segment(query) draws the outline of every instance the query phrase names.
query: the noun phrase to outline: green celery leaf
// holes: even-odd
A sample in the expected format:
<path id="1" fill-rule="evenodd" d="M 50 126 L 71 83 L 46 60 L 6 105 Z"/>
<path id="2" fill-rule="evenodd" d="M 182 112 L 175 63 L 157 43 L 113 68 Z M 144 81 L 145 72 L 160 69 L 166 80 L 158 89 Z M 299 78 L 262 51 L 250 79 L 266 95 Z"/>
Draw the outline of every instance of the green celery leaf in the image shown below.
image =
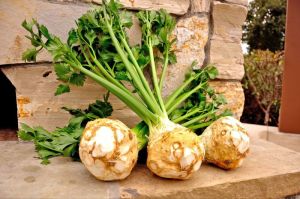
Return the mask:
<path id="1" fill-rule="evenodd" d="M 108 7 L 106 7 L 110 9 L 110 11 L 117 13 L 115 12 L 119 12 L 120 8 L 122 8 L 122 6 L 119 2 L 118 4 L 118 1 L 112 0 L 110 0 L 108 4 L 107 3 Z M 106 2 L 105 0 L 104 2 Z"/>
<path id="2" fill-rule="evenodd" d="M 38 126 L 39 127 L 35 127 L 34 130 L 36 134 L 36 139 L 43 140 L 51 140 L 52 138 L 52 134 L 42 127 Z"/>
<path id="3" fill-rule="evenodd" d="M 111 116 L 113 109 L 110 103 L 106 101 L 103 101 L 105 102 L 98 100 L 96 100 L 96 103 L 90 104 L 89 107 L 86 112 L 91 112 L 95 114 L 99 117 L 101 118 L 105 118 Z M 95 111 L 96 110 L 98 111 Z"/>
<path id="4" fill-rule="evenodd" d="M 99 42 L 101 48 L 105 49 L 109 47 L 112 43 L 111 38 L 109 36 L 105 35 L 104 35 L 100 37 Z"/>
<path id="5" fill-rule="evenodd" d="M 218 69 L 217 71 L 216 67 L 212 66 L 207 67 L 207 71 L 206 69 L 208 75 L 210 79 L 215 79 L 216 78 L 218 74 Z"/>
<path id="6" fill-rule="evenodd" d="M 41 149 L 43 150 L 39 150 L 38 153 L 40 158 L 43 159 L 47 158 L 48 159 L 50 157 L 54 157 L 60 155 L 60 153 L 58 152 L 53 151 L 45 149 Z"/>
<path id="7" fill-rule="evenodd" d="M 27 132 L 24 130 L 19 130 L 17 133 L 19 138 L 22 140 L 26 141 L 30 141 L 34 140 L 35 137 L 33 133 L 31 132 Z"/>
<path id="8" fill-rule="evenodd" d="M 71 137 L 69 136 L 60 136 L 56 138 L 51 144 L 56 147 L 55 148 L 55 149 L 61 151 L 62 151 L 68 146 L 74 143 L 76 143 L 78 142 Z"/>
<path id="9" fill-rule="evenodd" d="M 141 48 L 139 46 L 135 46 L 131 48 L 131 50 L 136 60 L 137 59 L 138 59 L 140 55 Z"/>
<path id="10" fill-rule="evenodd" d="M 78 38 L 77 33 L 74 29 L 71 29 L 68 34 L 67 44 L 72 47 L 73 45 L 79 42 Z"/>
<path id="11" fill-rule="evenodd" d="M 117 63 L 115 67 L 117 71 L 121 71 L 125 69 L 125 67 L 124 63 Z"/>
<path id="12" fill-rule="evenodd" d="M 36 47 L 40 47 L 41 46 L 40 39 L 36 39 L 35 37 L 31 37 L 26 35 L 25 37 L 31 41 L 32 46 Z"/>
<path id="13" fill-rule="evenodd" d="M 39 29 L 44 36 L 48 39 L 52 38 L 51 37 L 47 28 L 45 27 L 47 26 L 41 25 L 40 25 Z"/>
<path id="14" fill-rule="evenodd" d="M 55 145 L 52 145 L 51 141 L 38 141 L 34 144 L 36 144 L 36 148 L 39 149 L 36 151 L 43 150 L 47 150 L 55 152 L 59 154 L 60 153 L 62 153 L 62 151 L 57 149 Z"/>
<path id="15" fill-rule="evenodd" d="M 122 63 L 122 60 L 120 55 L 118 54 L 114 54 L 113 58 L 114 62 L 118 63 Z"/>
<path id="16" fill-rule="evenodd" d="M 41 164 L 46 165 L 48 165 L 50 163 L 49 159 L 45 158 L 43 159 L 42 160 Z"/>
<path id="17" fill-rule="evenodd" d="M 27 132 L 34 132 L 34 129 L 23 123 L 21 123 L 21 129 Z"/>
<path id="18" fill-rule="evenodd" d="M 84 74 L 82 73 L 72 73 L 69 80 L 69 83 L 73 84 L 77 86 L 83 86 L 84 84 L 84 82 L 86 78 Z"/>
<path id="19" fill-rule="evenodd" d="M 117 71 L 119 72 L 115 72 L 115 79 L 119 80 L 130 81 L 129 77 L 128 79 L 128 74 L 124 71 Z"/>
<path id="20" fill-rule="evenodd" d="M 59 80 L 66 81 L 68 81 L 70 77 L 70 73 L 71 71 L 70 67 L 66 64 L 62 63 L 57 63 L 54 65 L 54 69 L 57 76 Z"/>
<path id="21" fill-rule="evenodd" d="M 181 116 L 185 113 L 185 110 L 183 109 L 177 109 L 173 111 L 170 119 L 173 120 Z"/>
<path id="22" fill-rule="evenodd" d="M 132 20 L 132 16 L 131 12 L 125 11 L 121 11 L 119 14 L 120 20 L 121 18 L 120 23 L 121 23 L 123 27 L 130 28 L 133 24 Z"/>
<path id="23" fill-rule="evenodd" d="M 64 149 L 63 154 L 65 157 L 70 157 L 74 155 L 77 151 L 78 145 L 79 144 L 75 143 L 70 145 Z"/>
<path id="24" fill-rule="evenodd" d="M 210 97 L 214 95 L 215 93 L 214 89 L 212 87 L 208 87 L 206 91 L 207 93 Z"/>
<path id="25" fill-rule="evenodd" d="M 80 109 L 75 109 L 64 107 L 62 107 L 62 109 L 68 112 L 70 112 L 68 113 L 74 116 L 78 116 L 76 117 L 84 115 L 84 112 Z"/>
<path id="26" fill-rule="evenodd" d="M 174 64 L 177 63 L 177 58 L 174 52 L 170 52 L 169 57 L 169 62 L 170 64 Z"/>
<path id="27" fill-rule="evenodd" d="M 80 127 L 81 128 L 74 128 L 72 131 L 72 137 L 77 140 L 78 140 L 79 143 L 80 139 L 80 138 L 84 129 L 84 127 Z M 88 121 L 85 123 L 84 123 L 85 126 Z M 82 126 L 83 126 L 83 124 L 81 125 Z"/>
<path id="28" fill-rule="evenodd" d="M 85 34 L 85 36 L 87 39 L 90 45 L 93 44 L 93 43 L 96 38 L 97 37 L 95 32 L 92 30 L 91 30 Z"/>
<path id="29" fill-rule="evenodd" d="M 86 118 L 85 116 L 82 116 L 78 117 L 74 117 L 69 120 L 69 125 L 67 126 L 74 128 L 79 128 L 81 125 L 84 119 L 86 119 Z"/>
<path id="30" fill-rule="evenodd" d="M 152 35 L 151 37 L 152 41 L 152 45 L 155 46 L 156 46 L 160 43 L 159 39 L 157 35 Z"/>
<path id="31" fill-rule="evenodd" d="M 37 48 L 31 48 L 29 49 L 28 49 L 24 52 L 22 54 L 22 60 L 27 61 L 36 61 L 36 57 L 38 52 L 36 49 Z"/>
<path id="32" fill-rule="evenodd" d="M 70 92 L 70 88 L 69 85 L 60 84 L 57 88 L 56 93 L 55 91 L 55 96 L 60 95 L 64 93 Z"/>
<path id="33" fill-rule="evenodd" d="M 28 22 L 25 20 L 24 20 L 21 25 L 23 25 L 21 26 L 27 30 L 27 31 L 32 32 L 32 30 L 34 23 L 32 22 Z"/>
<path id="34" fill-rule="evenodd" d="M 142 67 L 142 70 L 148 63 L 149 65 L 150 59 L 150 57 L 148 56 L 146 56 L 142 54 L 140 54 L 137 60 L 138 64 Z"/>

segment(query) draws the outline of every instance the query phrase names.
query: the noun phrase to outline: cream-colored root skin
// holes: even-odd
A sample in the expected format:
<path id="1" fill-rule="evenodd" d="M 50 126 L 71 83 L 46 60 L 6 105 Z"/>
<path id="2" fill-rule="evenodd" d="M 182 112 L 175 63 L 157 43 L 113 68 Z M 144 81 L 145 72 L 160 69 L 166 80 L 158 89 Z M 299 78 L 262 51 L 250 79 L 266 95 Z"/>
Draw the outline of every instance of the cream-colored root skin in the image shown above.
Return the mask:
<path id="1" fill-rule="evenodd" d="M 124 124 L 118 120 L 104 119 L 98 119 L 87 123 L 85 128 L 80 142 L 79 151 L 80 158 L 85 166 L 97 179 L 105 181 L 120 180 L 126 178 L 131 172 L 136 163 L 138 155 L 138 150 L 137 139 L 134 133 Z"/>
<path id="2" fill-rule="evenodd" d="M 228 116 L 219 119 L 214 122 L 208 127 L 205 130 L 201 136 L 200 135 L 201 141 L 205 147 L 205 160 L 208 162 L 215 164 L 215 165 L 224 169 L 233 169 L 241 166 L 244 159 L 249 151 L 250 140 L 248 134 L 246 130 L 240 122 L 232 117 Z"/>
<path id="3" fill-rule="evenodd" d="M 204 158 L 204 147 L 200 140 L 198 136 L 191 131 L 181 126 L 177 126 L 174 130 L 162 133 L 154 139 L 149 141 L 147 149 L 148 153 L 147 164 L 148 168 L 155 174 L 161 177 L 167 178 L 178 179 L 187 179 L 191 177 L 192 173 L 198 171 Z"/>

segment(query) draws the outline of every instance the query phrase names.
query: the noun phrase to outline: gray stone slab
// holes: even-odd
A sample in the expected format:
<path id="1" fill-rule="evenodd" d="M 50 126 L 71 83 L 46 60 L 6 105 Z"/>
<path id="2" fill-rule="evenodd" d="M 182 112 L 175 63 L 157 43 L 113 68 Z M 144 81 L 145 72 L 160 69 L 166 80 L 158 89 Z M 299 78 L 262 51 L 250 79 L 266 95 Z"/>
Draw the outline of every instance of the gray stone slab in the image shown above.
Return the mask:
<path id="1" fill-rule="evenodd" d="M 262 140 L 252 140 L 251 152 L 241 168 L 231 171 L 227 171 L 208 165 L 203 165 L 199 171 L 191 179 L 186 181 L 167 180 L 154 176 L 144 165 L 138 165 L 127 179 L 117 182 L 102 182 L 97 180 L 87 172 L 82 164 L 78 162 L 73 162 L 68 158 L 54 158 L 51 164 L 46 166 L 40 164 L 40 160 L 36 159 L 33 145 L 30 143 L 19 143 L 11 141 L 0 142 L 0 148 L 1 152 L 0 159 L 0 192 L 1 198 L 207 198 L 281 198 L 285 196 L 292 195 L 300 192 L 300 154 L 296 152 Z"/>

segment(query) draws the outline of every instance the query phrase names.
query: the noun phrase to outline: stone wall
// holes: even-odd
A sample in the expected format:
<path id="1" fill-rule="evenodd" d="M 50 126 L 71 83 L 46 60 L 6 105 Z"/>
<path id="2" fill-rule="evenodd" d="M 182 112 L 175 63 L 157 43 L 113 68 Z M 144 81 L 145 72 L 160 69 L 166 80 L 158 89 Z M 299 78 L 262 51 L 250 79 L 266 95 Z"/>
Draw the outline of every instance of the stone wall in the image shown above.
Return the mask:
<path id="1" fill-rule="evenodd" d="M 62 38 L 66 38 L 68 30 L 74 26 L 74 21 L 90 8 L 92 4 L 99 4 L 102 0 L 4 0 L 0 0 L 0 66 L 2 70 L 16 87 L 19 122 L 24 122 L 33 125 L 40 125 L 50 129 L 64 125 L 70 116 L 59 108 L 65 106 L 83 108 L 97 98 L 101 98 L 105 90 L 89 80 L 83 88 L 74 88 L 72 92 L 56 97 L 54 95 L 55 89 L 59 82 L 57 81 L 51 65 L 51 58 L 46 52 L 42 52 L 35 64 L 24 63 L 21 58 L 21 54 L 31 43 L 23 36 L 27 33 L 21 28 L 21 22 L 25 19 L 37 18 L 38 21 L 46 25 L 50 31 Z M 236 117 L 240 117 L 243 109 L 244 97 L 240 81 L 244 73 L 241 45 L 242 25 L 246 17 L 247 9 L 247 0 L 223 0 L 217 1 L 204 0 L 120 0 L 130 10 L 163 8 L 177 17 L 177 24 L 173 34 L 178 39 L 175 48 L 178 62 L 170 67 L 164 87 L 164 96 L 175 88 L 183 81 L 185 73 L 190 69 L 190 65 L 193 60 L 198 61 L 198 68 L 209 63 L 215 64 L 220 72 L 218 79 L 210 83 L 220 93 L 224 93 L 228 101 L 227 107 L 231 109 Z M 134 113 L 127 109 L 125 105 L 116 98 L 112 96 L 111 101 L 115 109 L 113 117 L 117 118 L 125 122 L 130 126 L 134 125 L 138 120 Z M 131 43 L 138 43 L 141 35 L 139 28 L 136 23 L 129 32 Z"/>

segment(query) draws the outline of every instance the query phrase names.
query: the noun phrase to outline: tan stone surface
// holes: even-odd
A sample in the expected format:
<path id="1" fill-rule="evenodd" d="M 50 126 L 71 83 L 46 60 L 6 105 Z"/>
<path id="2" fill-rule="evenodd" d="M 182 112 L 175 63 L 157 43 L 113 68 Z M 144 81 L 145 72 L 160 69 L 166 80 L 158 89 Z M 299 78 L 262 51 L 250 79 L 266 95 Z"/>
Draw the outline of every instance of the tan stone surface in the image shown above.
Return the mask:
<path id="1" fill-rule="evenodd" d="M 247 12 L 247 8 L 243 6 L 234 4 L 225 3 L 221 3 L 217 1 L 214 1 L 213 10 L 213 34 L 211 39 L 210 52 L 210 62 L 216 65 L 219 71 L 219 75 L 218 78 L 223 79 L 234 79 L 238 80 L 242 79 L 244 74 L 243 59 L 243 55 L 241 46 L 242 26 L 246 17 Z"/>
<path id="2" fill-rule="evenodd" d="M 64 126 L 67 122 L 70 116 L 66 111 L 61 110 L 61 107 L 66 106 L 76 108 L 86 108 L 88 104 L 93 102 L 97 99 L 102 99 L 103 94 L 107 91 L 91 80 L 87 80 L 84 87 L 72 87 L 71 92 L 58 96 L 54 96 L 56 88 L 59 83 L 56 79 L 56 76 L 50 64 L 43 64 L 41 65 L 29 65 L 23 66 L 2 68 L 3 71 L 16 88 L 18 107 L 18 119 L 19 123 L 25 123 L 29 125 L 42 126 L 50 130 L 58 126 Z M 113 118 L 118 118 L 126 124 L 132 126 L 139 121 L 138 117 L 121 102 L 111 94 L 110 101 L 114 107 Z M 50 73 L 46 78 L 42 75 L 46 73 Z"/>
<path id="3" fill-rule="evenodd" d="M 244 68 L 243 64 L 244 60 L 241 45 L 240 43 L 226 42 L 222 40 L 211 40 L 210 51 L 210 63 L 214 64 L 217 68 L 219 73 L 218 78 L 221 79 L 241 80 L 243 78 L 244 74 Z"/>
<path id="4" fill-rule="evenodd" d="M 210 6 L 211 0 L 191 0 L 191 12 L 194 13 L 205 12 L 209 12 L 210 10 Z"/>
<path id="5" fill-rule="evenodd" d="M 253 124 L 243 123 L 244 126 L 249 133 L 250 138 L 253 139 L 260 139 L 267 140 L 267 135 L 268 137 L 266 130 L 267 130 L 267 126 L 261 125 L 257 125 Z M 287 146 L 286 148 L 288 148 Z"/>
<path id="6" fill-rule="evenodd" d="M 294 134 L 290 133 L 280 132 L 277 127 L 271 127 L 267 128 L 267 140 L 274 143 L 279 145 L 290 149 L 295 151 L 300 152 L 300 135 L 298 134 Z"/>
<path id="7" fill-rule="evenodd" d="M 251 198 L 282 198 L 286 196 L 295 194 L 300 192 L 300 154 L 296 152 L 262 140 L 252 140 L 249 157 L 245 161 L 242 167 L 231 171 L 225 171 L 210 165 L 203 165 L 197 173 L 189 180 L 184 181 L 170 180 L 166 180 L 152 175 L 149 170 L 142 165 L 138 165 L 127 179 L 117 182 L 104 182 L 98 181 L 91 175 L 88 172 L 80 162 L 73 162 L 68 158 L 54 158 L 48 166 L 41 165 L 35 154 L 33 145 L 30 143 L 0 142 L 0 148 L 1 152 L 0 161 L 0 188 L 1 198 L 110 198 L 185 198 L 210 199 L 221 198 L 225 199 L 242 198 L 246 199 Z"/>
<path id="8" fill-rule="evenodd" d="M 23 53 L 27 48 L 32 47 L 28 39 L 24 38 L 27 33 L 21 26 L 21 24 L 24 19 L 31 20 L 31 18 L 36 18 L 41 23 L 47 26 L 50 32 L 60 37 L 64 40 L 66 40 L 68 32 L 71 28 L 75 26 L 75 20 L 88 10 L 91 8 L 88 4 L 61 3 L 53 1 L 27 0 L 20 1 L 18 0 L 4 0 L 0 2 L 0 33 L 3 39 L 0 40 L 0 65 L 5 64 L 25 63 L 21 58 Z M 187 10 L 189 6 L 189 0 L 176 0 L 178 1 L 165 0 L 161 2 L 146 0 L 134 2 L 133 0 L 134 6 L 133 7 L 131 1 L 126 0 L 122 1 L 131 9 L 153 9 L 166 8 L 169 12 L 179 14 L 184 14 Z M 140 43 L 141 33 L 138 25 L 138 21 L 134 18 L 134 26 L 128 31 L 131 45 Z M 44 51 L 36 57 L 38 62 L 49 61 L 53 61 L 46 51 Z"/>
<path id="9" fill-rule="evenodd" d="M 266 140 L 295 151 L 300 152 L 300 135 L 298 134 L 289 133 L 285 132 L 280 132 L 278 128 L 279 127 L 250 124 L 248 124 L 244 123 L 245 128 L 247 129 L 251 138 L 258 138 Z"/>
<path id="10" fill-rule="evenodd" d="M 0 39 L 0 64 L 23 63 L 21 59 L 22 52 L 31 46 L 30 41 L 24 37 L 27 33 L 21 26 L 21 24 L 24 19 L 31 20 L 31 18 L 36 18 L 41 23 L 46 25 L 49 29 L 49 31 L 66 40 L 68 30 L 75 25 L 74 20 L 81 16 L 89 8 L 86 6 L 82 6 L 70 4 L 63 4 L 51 3 L 47 1 L 31 0 L 2 0 L 0 3 L 0 34 L 2 39 Z M 47 53 L 42 53 L 38 58 L 39 61 L 49 61 L 51 60 Z"/>
<path id="11" fill-rule="evenodd" d="M 185 77 L 185 74 L 191 69 L 191 65 L 193 61 L 197 61 L 198 65 L 195 67 L 199 68 L 203 63 L 205 56 L 204 48 L 207 42 L 208 38 L 208 18 L 206 14 L 201 16 L 197 16 L 187 17 L 181 18 L 178 22 L 174 31 L 174 35 L 177 39 L 176 45 L 174 47 L 175 53 L 177 57 L 177 63 L 169 66 L 167 73 L 167 77 L 163 87 L 164 89 L 164 95 L 168 95 L 174 89 L 181 85 Z"/>
<path id="12" fill-rule="evenodd" d="M 120 1 L 126 8 L 134 10 L 146 9 L 149 10 L 157 10 L 162 8 L 167 10 L 168 12 L 179 15 L 183 15 L 183 14 L 187 13 L 188 9 L 190 5 L 190 1 L 188 0 L 120 0 Z M 91 0 L 91 2 L 92 2 L 100 4 L 102 3 L 102 0 Z"/>
<path id="13" fill-rule="evenodd" d="M 245 6 L 248 6 L 248 0 L 225 0 L 225 2 L 237 4 Z"/>
<path id="14" fill-rule="evenodd" d="M 139 45 L 141 44 L 141 40 L 142 36 L 141 27 L 140 27 L 138 19 L 134 16 L 133 15 L 132 21 L 133 19 L 133 24 L 131 28 L 130 29 L 126 29 L 128 37 L 129 44 L 132 46 Z"/>
<path id="15" fill-rule="evenodd" d="M 219 40 L 221 39 L 225 41 L 231 42 L 235 42 L 239 43 L 241 42 L 242 30 L 242 26 L 246 18 L 247 14 L 247 8 L 243 6 L 232 4 L 225 3 L 221 3 L 217 1 L 214 1 L 213 6 L 213 13 L 212 11 L 213 23 L 214 27 L 213 28 L 213 39 L 217 39 Z"/>
<path id="16" fill-rule="evenodd" d="M 223 110 L 226 109 L 230 109 L 232 112 L 234 117 L 239 120 L 242 114 L 244 106 L 244 98 L 245 100 L 243 89 L 241 83 L 237 81 L 213 81 L 209 83 L 214 89 L 215 89 L 216 93 L 221 94 L 226 98 L 227 102 L 227 104 L 220 108 Z"/>

